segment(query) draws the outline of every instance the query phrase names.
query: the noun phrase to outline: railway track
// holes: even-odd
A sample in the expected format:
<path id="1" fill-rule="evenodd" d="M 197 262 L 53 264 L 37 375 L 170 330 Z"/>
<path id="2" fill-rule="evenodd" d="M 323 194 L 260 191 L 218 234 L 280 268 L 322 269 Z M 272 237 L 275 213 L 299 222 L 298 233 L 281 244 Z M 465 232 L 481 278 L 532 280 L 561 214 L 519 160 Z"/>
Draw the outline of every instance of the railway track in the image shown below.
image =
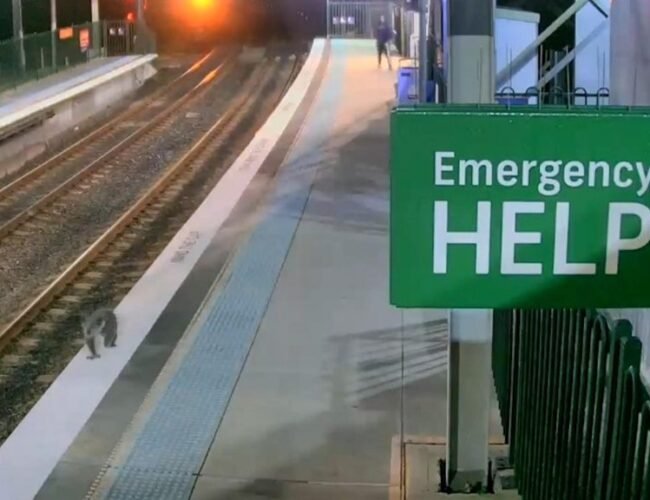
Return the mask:
<path id="1" fill-rule="evenodd" d="M 88 177 L 107 175 L 107 171 L 114 168 L 114 163 L 131 147 L 138 147 L 155 135 L 171 125 L 177 112 L 202 93 L 212 80 L 224 74 L 232 64 L 231 58 L 213 68 L 196 74 L 201 80 L 194 84 L 192 74 L 211 58 L 210 54 L 167 87 L 162 89 L 144 103 L 116 118 L 70 147 L 0 189 L 0 239 L 6 237 L 28 219 Z"/>
<path id="2" fill-rule="evenodd" d="M 141 100 L 132 103 L 125 109 L 115 115 L 102 125 L 90 131 L 61 151 L 24 172 L 24 168 L 19 172 L 10 174 L 0 179 L 0 199 L 33 182 L 43 175 L 55 169 L 60 170 L 62 162 L 71 156 L 83 155 L 87 148 L 91 148 L 98 155 L 109 149 L 113 145 L 132 133 L 135 128 L 155 118 L 156 113 L 163 109 L 184 95 L 187 91 L 193 87 L 223 60 L 227 59 L 229 53 L 215 49 L 199 59 L 180 75 L 156 90 Z"/>
<path id="3" fill-rule="evenodd" d="M 100 306 L 114 306 L 130 289 L 216 183 L 280 99 L 299 70 L 301 58 L 271 57 L 265 62 L 257 65 L 239 88 L 227 109 L 199 139 L 176 161 L 69 265 L 58 275 L 0 331 L 0 442 L 3 441 L 82 345 L 77 319 L 80 312 Z"/>
<path id="4" fill-rule="evenodd" d="M 58 169 L 51 165 L 32 181 L 22 183 L 5 197 L 5 208 L 0 207 L 0 332 L 9 315 L 28 301 L 50 281 L 45 275 L 60 270 L 89 245 L 97 232 L 110 224 L 117 213 L 122 212 L 140 193 L 145 191 L 176 157 L 189 148 L 194 141 L 228 105 L 228 99 L 251 71 L 250 65 L 227 63 L 207 71 L 201 80 L 192 87 L 184 86 L 182 97 L 97 157 L 91 145 L 86 146 L 82 155 L 57 155 Z"/>

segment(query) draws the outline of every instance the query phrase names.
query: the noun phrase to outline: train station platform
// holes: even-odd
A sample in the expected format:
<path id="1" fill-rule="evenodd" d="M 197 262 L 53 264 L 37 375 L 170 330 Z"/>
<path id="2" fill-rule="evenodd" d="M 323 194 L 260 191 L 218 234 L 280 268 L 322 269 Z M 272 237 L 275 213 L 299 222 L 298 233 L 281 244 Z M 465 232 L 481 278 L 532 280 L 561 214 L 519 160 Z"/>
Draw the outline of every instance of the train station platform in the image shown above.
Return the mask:
<path id="1" fill-rule="evenodd" d="M 398 499 L 402 479 L 402 444 L 409 435 L 432 440 L 446 434 L 447 311 L 395 310 L 388 301 L 389 114 L 394 102 L 394 72 L 377 69 L 374 44 L 370 41 L 318 41 L 294 86 L 242 156 L 202 206 L 210 220 L 222 217 L 220 203 L 233 192 L 237 177 L 259 168 L 216 235 L 191 220 L 168 248 L 193 269 L 167 299 L 165 290 L 178 270 L 165 253 L 118 308 L 121 340 L 115 353 L 90 366 L 81 352 L 0 450 L 0 477 L 14 500 L 21 500 L 37 490 L 36 498 L 182 499 L 205 500 L 292 499 Z M 151 300 L 164 308 L 151 328 L 145 327 Z M 68 447 L 64 435 L 83 420 L 83 425 Z M 113 373 L 117 379 L 104 394 L 101 380 Z M 277 116 L 299 102 L 290 121 Z M 2 468 L 13 459 L 21 462 L 3 476 Z M 79 417 L 82 406 L 93 406 L 89 419 Z M 270 130 L 284 130 L 280 139 L 264 135 Z M 48 462 L 65 443 L 52 469 Z M 123 355 L 129 360 L 124 368 L 114 359 Z M 193 262 L 192 252 L 205 247 Z"/>
<path id="2" fill-rule="evenodd" d="M 158 56 L 151 54 L 96 59 L 49 76 L 0 93 L 0 176 L 11 172 L 45 150 L 49 142 L 105 109 L 136 89 L 155 73 L 152 63 Z"/>

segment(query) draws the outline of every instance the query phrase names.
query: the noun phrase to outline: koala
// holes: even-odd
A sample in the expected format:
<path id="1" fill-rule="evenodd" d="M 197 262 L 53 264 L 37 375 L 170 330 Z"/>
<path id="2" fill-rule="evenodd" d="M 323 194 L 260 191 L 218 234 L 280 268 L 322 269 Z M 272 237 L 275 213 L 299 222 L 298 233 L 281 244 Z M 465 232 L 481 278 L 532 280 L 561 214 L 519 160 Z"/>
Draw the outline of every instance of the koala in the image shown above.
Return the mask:
<path id="1" fill-rule="evenodd" d="M 104 340 L 104 347 L 110 348 L 116 346 L 117 334 L 117 329 L 118 325 L 116 316 L 112 310 L 104 309 L 99 309 L 81 320 L 81 324 L 85 342 L 91 354 L 87 359 L 93 359 L 101 357 L 97 352 L 97 348 L 96 341 L 97 337 L 102 336 Z"/>

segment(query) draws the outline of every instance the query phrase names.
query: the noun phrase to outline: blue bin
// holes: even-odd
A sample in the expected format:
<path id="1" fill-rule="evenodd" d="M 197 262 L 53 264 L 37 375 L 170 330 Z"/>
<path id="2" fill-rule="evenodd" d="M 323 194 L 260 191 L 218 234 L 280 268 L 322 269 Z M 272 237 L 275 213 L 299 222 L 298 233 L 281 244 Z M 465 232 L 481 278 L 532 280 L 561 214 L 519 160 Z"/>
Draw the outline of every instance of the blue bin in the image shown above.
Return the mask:
<path id="1" fill-rule="evenodd" d="M 397 96 L 398 105 L 410 105 L 419 103 L 418 94 L 418 67 L 403 67 L 398 69 Z M 430 80 L 427 83 L 426 91 L 427 97 L 427 102 L 434 102 L 434 82 Z"/>
<path id="2" fill-rule="evenodd" d="M 414 104 L 418 102 L 418 67 L 401 67 L 398 69 L 397 88 L 397 100 L 399 105 Z"/>

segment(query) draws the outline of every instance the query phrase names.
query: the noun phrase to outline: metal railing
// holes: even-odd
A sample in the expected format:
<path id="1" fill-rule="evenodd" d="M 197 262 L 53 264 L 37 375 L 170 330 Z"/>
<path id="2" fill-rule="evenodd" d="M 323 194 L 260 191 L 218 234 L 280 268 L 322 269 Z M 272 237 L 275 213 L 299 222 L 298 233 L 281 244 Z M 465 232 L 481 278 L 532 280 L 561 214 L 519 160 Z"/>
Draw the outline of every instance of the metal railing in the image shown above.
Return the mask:
<path id="1" fill-rule="evenodd" d="M 395 6 L 392 2 L 372 1 L 327 0 L 327 33 L 329 37 L 348 38 L 375 39 L 375 29 L 379 22 L 381 16 L 384 16 L 385 21 L 391 29 L 394 29 L 394 12 Z"/>
<path id="2" fill-rule="evenodd" d="M 496 95 L 497 102 L 505 104 L 520 105 L 526 104 L 542 106 L 548 104 L 554 105 L 575 106 L 590 106 L 603 107 L 609 105 L 610 92 L 608 88 L 604 87 L 593 93 L 588 92 L 584 87 L 577 87 L 569 91 L 560 87 L 552 87 L 547 90 L 541 90 L 536 87 L 531 87 L 524 92 L 516 92 L 513 88 L 508 86 L 501 89 Z"/>
<path id="3" fill-rule="evenodd" d="M 633 336 L 631 324 L 624 320 L 611 323 L 602 313 L 576 310 L 503 310 L 494 313 L 493 373 L 504 432 L 510 447 L 510 461 L 514 468 L 520 494 L 526 499 L 569 499 L 573 500 L 616 499 L 624 500 L 650 498 L 650 403 L 648 393 L 640 377 L 641 342 Z"/>
<path id="4" fill-rule="evenodd" d="M 28 35 L 20 39 L 13 39 L 0 42 L 0 92 L 34 80 L 40 79 L 79 64 L 101 57 L 121 56 L 136 53 L 137 49 L 135 24 L 124 21 L 103 21 L 98 23 L 90 23 L 62 28 L 55 31 Z M 152 35 L 146 30 L 141 30 L 141 36 L 147 39 Z M 144 44 L 148 49 L 152 44 Z"/>

